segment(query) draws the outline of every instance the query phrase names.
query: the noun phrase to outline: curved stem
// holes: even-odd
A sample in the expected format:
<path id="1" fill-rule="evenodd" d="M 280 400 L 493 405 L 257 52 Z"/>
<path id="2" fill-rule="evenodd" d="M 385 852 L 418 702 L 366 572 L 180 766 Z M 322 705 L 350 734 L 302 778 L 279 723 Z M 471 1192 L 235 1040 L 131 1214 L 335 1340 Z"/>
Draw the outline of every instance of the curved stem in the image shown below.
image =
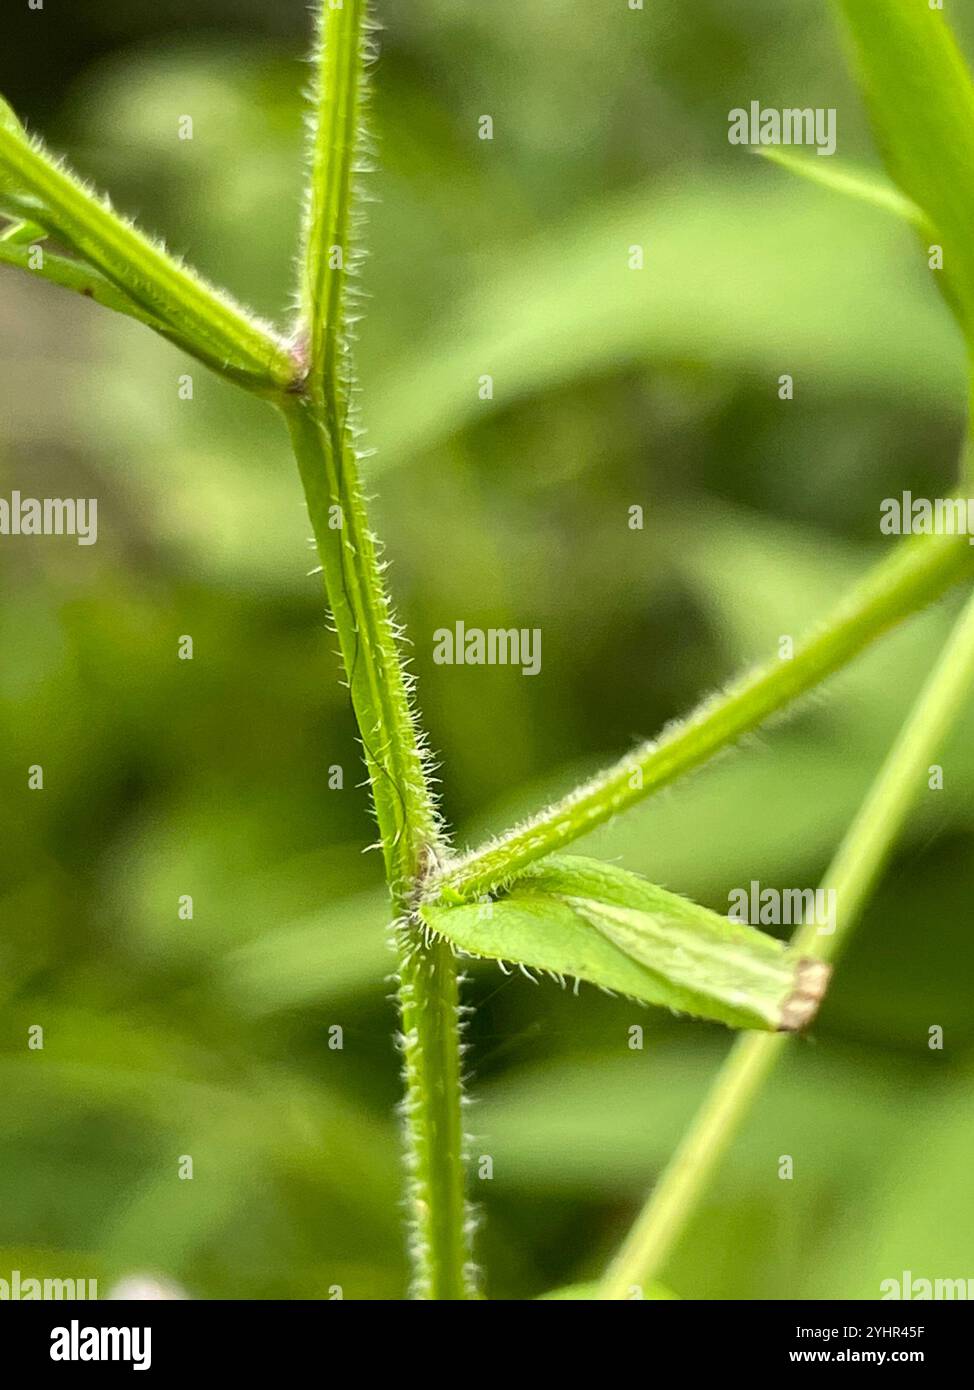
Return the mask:
<path id="1" fill-rule="evenodd" d="M 824 886 L 834 889 L 839 910 L 834 935 L 822 936 L 814 922 L 806 922 L 794 938 L 796 949 L 833 961 L 847 944 L 927 772 L 929 763 L 955 719 L 974 679 L 974 598 L 970 598 L 938 661 L 824 877 Z M 624 1299 L 659 1275 L 759 1092 L 788 1042 L 786 1034 L 746 1034 L 736 1042 L 677 1151 L 608 1270 L 599 1295 L 604 1299 Z"/>

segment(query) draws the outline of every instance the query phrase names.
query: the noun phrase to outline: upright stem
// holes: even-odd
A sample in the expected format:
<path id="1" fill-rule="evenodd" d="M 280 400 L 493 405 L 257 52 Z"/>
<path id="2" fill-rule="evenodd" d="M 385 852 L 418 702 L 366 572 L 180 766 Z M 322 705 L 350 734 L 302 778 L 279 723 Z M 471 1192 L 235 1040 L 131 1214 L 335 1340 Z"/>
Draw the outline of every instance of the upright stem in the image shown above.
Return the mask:
<path id="1" fill-rule="evenodd" d="M 465 1197 L 465 1174 L 461 1112 L 462 1079 L 458 1033 L 458 983 L 454 953 L 447 942 L 440 940 L 427 945 L 412 924 L 400 929 L 399 1003 L 401 1008 L 405 1088 L 402 1110 L 407 1128 L 407 1159 L 410 1169 L 410 1229 L 414 1298 L 460 1300 L 475 1296 L 470 1237 L 472 1225 Z"/>
<path id="2" fill-rule="evenodd" d="M 457 1299 L 470 1295 L 468 1218 L 465 1204 L 457 974 L 454 954 L 444 942 L 428 945 L 411 915 L 416 893 L 437 853 L 440 832 L 383 582 L 376 543 L 369 529 L 353 450 L 345 439 L 339 467 L 339 449 L 313 405 L 296 401 L 287 414 L 371 782 L 394 914 L 398 922 L 399 986 L 406 1095 L 403 1104 L 410 1178 L 410 1237 L 416 1298 Z"/>
<path id="3" fill-rule="evenodd" d="M 834 891 L 838 910 L 835 934 L 823 937 L 814 922 L 806 922 L 794 938 L 797 949 L 833 961 L 848 942 L 926 774 L 928 764 L 955 719 L 974 678 L 974 600 L 970 598 L 946 646 L 822 881 Z M 607 1272 L 600 1294 L 603 1299 L 624 1299 L 657 1278 L 757 1095 L 788 1042 L 787 1034 L 744 1034 L 735 1044 L 678 1149 Z"/>
<path id="4" fill-rule="evenodd" d="M 356 454 L 346 308 L 354 177 L 360 133 L 366 17 L 365 0 L 322 1 L 319 29 L 318 74 L 302 286 L 300 332 L 308 358 L 304 390 L 287 400 L 284 409 L 303 484 L 370 781 L 397 931 L 405 1088 L 403 1106 L 410 1180 L 408 1197 L 414 1297 L 457 1300 L 471 1296 L 469 1224 L 465 1200 L 457 971 L 452 950 L 444 943 L 429 944 L 413 913 L 417 897 L 440 852 L 441 833 L 383 574 L 378 543 L 370 528 Z"/>

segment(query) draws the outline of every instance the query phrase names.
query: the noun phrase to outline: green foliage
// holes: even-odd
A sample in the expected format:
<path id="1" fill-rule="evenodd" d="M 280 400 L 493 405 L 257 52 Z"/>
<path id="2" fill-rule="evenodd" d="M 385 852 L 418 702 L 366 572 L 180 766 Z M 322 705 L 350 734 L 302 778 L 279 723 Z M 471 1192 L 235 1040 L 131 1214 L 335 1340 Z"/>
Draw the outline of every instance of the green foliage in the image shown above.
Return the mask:
<path id="1" fill-rule="evenodd" d="M 702 182 L 672 174 L 582 208 L 569 219 L 462 264 L 435 301 L 432 326 L 416 342 L 392 343 L 373 365 L 368 353 L 363 376 L 374 403 L 369 424 L 382 448 L 375 464 L 384 472 L 413 460 L 476 421 L 483 403 L 467 387 L 488 363 L 508 402 L 529 401 L 569 385 L 648 364 L 659 372 L 699 363 L 719 379 L 767 381 L 787 362 L 807 392 L 822 400 L 874 392 L 950 403 L 964 384 L 963 366 L 950 323 L 931 297 L 908 236 L 888 223 L 889 197 L 871 197 L 869 207 L 847 209 L 841 221 L 822 194 L 754 175 L 749 163 L 730 177 L 717 170 Z M 636 238 L 650 259 L 643 273 L 629 270 L 624 253 L 608 257 L 606 246 L 624 248 Z M 791 161 L 825 182 L 835 161 L 813 157 Z M 794 306 L 795 322 L 782 318 L 781 302 Z"/>
<path id="2" fill-rule="evenodd" d="M 891 182 L 869 170 L 852 166 L 830 157 L 826 163 L 814 156 L 797 156 L 790 151 L 779 147 L 767 147 L 757 151 L 766 159 L 827 188 L 881 209 L 913 225 L 928 238 L 934 234 L 934 227 L 923 210 L 897 190 Z"/>
<path id="3" fill-rule="evenodd" d="M 816 1009 L 825 980 L 817 980 L 803 1012 L 795 1002 L 811 987 L 816 968 L 787 951 L 783 944 L 751 927 L 731 921 L 621 869 L 584 858 L 552 856 L 517 880 L 511 892 L 497 902 L 451 907 L 425 906 L 422 920 L 462 950 L 543 971 L 561 978 L 583 980 L 639 1000 L 743 1028 L 784 1029 L 802 1026 Z"/>
<path id="4" fill-rule="evenodd" d="M 551 35 L 550 11 L 537 3 L 487 21 L 433 1 L 387 49 L 376 114 L 383 165 L 368 280 L 376 302 L 361 344 L 366 403 L 380 444 L 380 502 L 430 724 L 444 756 L 445 807 L 474 846 L 591 775 L 612 755 L 823 614 L 858 575 L 877 488 L 936 486 L 952 463 L 961 371 L 957 339 L 879 186 L 869 208 L 720 160 L 695 83 L 727 84 L 726 45 L 707 12 L 667 31 L 657 14 L 564 27 L 555 64 L 505 89 L 511 121 L 502 158 L 459 140 L 469 103 L 447 78 L 459 37 L 501 76 L 526 71 L 525 32 Z M 4 311 L 28 327 L 0 343 L 9 476 L 20 462 L 90 478 L 119 521 L 81 584 L 52 549 L 30 566 L 5 551 L 17 600 L 1 609 L 0 717 L 12 795 L 4 798 L 4 1132 L 4 1260 L 43 1273 L 52 1248 L 108 1280 L 137 1266 L 162 1268 L 203 1296 L 397 1296 L 405 1274 L 399 1252 L 385 894 L 360 846 L 375 835 L 353 775 L 355 730 L 339 693 L 322 677 L 321 610 L 301 578 L 302 512 L 271 415 L 216 378 L 199 383 L 192 413 L 175 402 L 171 348 L 5 274 Z M 966 1103 L 970 950 L 963 932 L 974 772 L 961 738 L 943 791 L 915 818 L 894 888 L 883 893 L 815 1031 L 741 1143 L 667 1281 L 684 1294 L 775 1297 L 798 1289 L 873 1297 L 883 1252 L 862 1267 L 842 1237 L 869 1201 L 870 1222 L 897 1228 L 896 1258 L 937 1251 L 900 1215 L 912 1202 L 964 1249 L 972 1212 L 959 1167 L 941 1187 L 922 1182 L 922 1152 L 898 1163 L 896 1137 L 926 1093 L 939 1116 Z M 621 1214 L 671 1152 L 717 1061 L 721 1035 L 595 992 L 537 989 L 472 963 L 470 1044 L 483 1100 L 472 1123 L 497 1156 L 497 1181 L 480 1189 L 492 1293 L 593 1295 Z M 58 141 L 170 241 L 270 313 L 283 305 L 300 192 L 294 34 L 285 43 L 125 52 L 58 105 Z M 768 731 L 578 842 L 718 909 L 750 873 L 796 883 L 821 870 L 944 636 L 947 614 L 937 610 L 840 673 L 828 703 L 803 701 L 792 726 Z M 483 689 L 431 666 L 424 637 L 444 612 L 537 612 L 551 662 L 535 692 L 485 671 Z M 112 274 L 9 191 L 0 259 L 25 267 L 24 248 L 44 233 L 46 275 L 134 318 L 150 314 Z M 787 13 L 779 46 L 760 43 L 748 12 L 730 18 L 749 85 L 835 68 L 828 45 L 809 46 L 806 14 Z M 628 904 L 605 916 L 603 867 L 588 894 L 550 894 L 580 930 L 645 980 L 640 954 L 659 917 Z M 638 119 L 620 143 L 609 104 L 577 100 L 593 33 Z M 205 137 L 175 152 L 169 128 L 173 87 L 215 117 Z M 795 1137 L 814 1176 L 785 1195 L 764 1159 Z M 173 305 L 160 330 L 228 375 L 189 317 Z M 44 748 L 49 790 L 22 814 L 22 768 Z M 296 364 L 276 346 L 247 381 L 293 383 Z M 207 659 L 174 673 L 170 634 L 193 630 Z M 614 523 L 634 498 L 647 506 L 647 533 L 620 541 Z M 769 384 L 784 362 L 800 384 L 794 411 L 777 408 Z M 201 1154 L 195 1189 L 171 1181 L 171 1156 Z M 548 871 L 533 862 L 494 912 L 506 912 Z M 23 1028 L 47 1019 L 47 1053 L 23 1059 Z M 948 1020 L 948 1053 L 925 1053 L 928 1018 Z M 188 884 L 197 896 L 197 921 L 176 924 L 171 905 Z M 939 592 L 938 582 L 899 590 L 903 615 Z M 470 386 L 483 369 L 495 373 L 497 402 L 485 409 Z M 624 248 L 644 241 L 654 273 L 630 274 Z M 472 907 L 429 901 L 423 911 L 466 923 Z M 623 1048 L 634 1016 L 647 1027 L 645 1054 Z M 346 791 L 324 791 L 330 763 L 345 764 Z M 691 905 L 704 947 L 717 919 Z M 345 1025 L 346 1052 L 328 1050 L 326 1028 Z M 946 920 L 918 937 L 934 900 Z M 3 127 L 36 153 L 4 108 Z"/>
<path id="5" fill-rule="evenodd" d="M 909 0 L 834 0 L 849 30 L 852 50 L 880 149 L 893 179 L 911 201 L 921 209 L 942 240 L 945 277 L 969 343 L 974 342 L 974 263 L 969 232 L 974 210 L 974 84 L 943 11 Z"/>

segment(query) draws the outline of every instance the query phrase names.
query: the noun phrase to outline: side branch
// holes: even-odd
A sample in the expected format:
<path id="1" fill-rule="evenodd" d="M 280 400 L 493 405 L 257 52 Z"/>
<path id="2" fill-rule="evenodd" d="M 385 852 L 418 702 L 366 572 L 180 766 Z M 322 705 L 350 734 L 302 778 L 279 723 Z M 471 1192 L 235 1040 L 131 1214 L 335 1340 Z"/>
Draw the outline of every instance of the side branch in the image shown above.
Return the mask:
<path id="1" fill-rule="evenodd" d="M 798 646 L 791 661 L 773 660 L 747 673 L 719 695 L 707 700 L 685 720 L 668 727 L 657 741 L 649 742 L 542 812 L 481 849 L 446 864 L 430 885 L 430 896 L 452 901 L 473 899 L 511 883 L 531 862 L 558 850 L 703 763 L 822 682 L 898 622 L 927 605 L 955 583 L 974 574 L 974 550 L 966 536 L 921 536 L 899 543 L 894 554 L 875 568 L 836 608 L 827 622 Z"/>
<path id="2" fill-rule="evenodd" d="M 93 270 L 92 298 L 139 319 L 209 366 L 258 393 L 276 396 L 298 384 L 301 372 L 288 345 L 267 325 L 254 318 L 116 212 L 20 127 L 8 106 L 0 102 L 0 213 L 41 228 L 78 257 L 81 264 Z M 71 263 L 62 257 L 51 259 L 45 248 L 50 279 L 73 288 Z M 16 260 L 8 247 L 7 262 Z"/>

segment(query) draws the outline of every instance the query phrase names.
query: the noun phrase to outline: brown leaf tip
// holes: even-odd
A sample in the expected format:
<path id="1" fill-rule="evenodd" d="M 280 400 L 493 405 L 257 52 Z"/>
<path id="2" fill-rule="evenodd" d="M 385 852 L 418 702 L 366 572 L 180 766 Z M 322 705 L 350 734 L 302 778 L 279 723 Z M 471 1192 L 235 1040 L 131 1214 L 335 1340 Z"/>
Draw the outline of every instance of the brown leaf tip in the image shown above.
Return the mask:
<path id="1" fill-rule="evenodd" d="M 791 1033 L 802 1031 L 814 1020 L 825 993 L 832 973 L 832 967 L 824 962 L 802 957 L 796 968 L 795 987 L 783 1005 L 778 1031 Z"/>

